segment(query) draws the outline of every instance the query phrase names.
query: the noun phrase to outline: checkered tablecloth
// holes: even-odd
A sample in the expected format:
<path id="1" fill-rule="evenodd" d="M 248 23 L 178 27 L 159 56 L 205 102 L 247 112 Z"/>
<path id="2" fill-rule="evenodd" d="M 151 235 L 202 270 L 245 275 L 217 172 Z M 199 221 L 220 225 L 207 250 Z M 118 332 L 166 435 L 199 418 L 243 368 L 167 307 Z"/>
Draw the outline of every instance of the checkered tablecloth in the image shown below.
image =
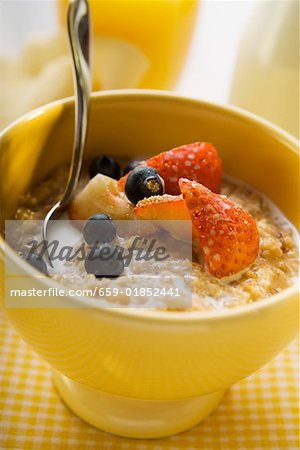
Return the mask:
<path id="1" fill-rule="evenodd" d="M 229 391 L 220 407 L 200 425 L 184 433 L 170 438 L 154 440 L 133 440 L 116 437 L 100 431 L 90 426 L 79 419 L 62 403 L 52 384 L 50 371 L 40 359 L 35 355 L 6 322 L 0 312 L 0 449 L 24 450 L 29 449 L 82 450 L 86 449 L 135 450 L 188 450 L 211 449 L 215 450 L 284 449 L 295 450 L 299 448 L 299 436 L 298 349 L 297 342 L 293 343 L 272 362 L 266 367 L 249 378 L 237 384 Z"/>

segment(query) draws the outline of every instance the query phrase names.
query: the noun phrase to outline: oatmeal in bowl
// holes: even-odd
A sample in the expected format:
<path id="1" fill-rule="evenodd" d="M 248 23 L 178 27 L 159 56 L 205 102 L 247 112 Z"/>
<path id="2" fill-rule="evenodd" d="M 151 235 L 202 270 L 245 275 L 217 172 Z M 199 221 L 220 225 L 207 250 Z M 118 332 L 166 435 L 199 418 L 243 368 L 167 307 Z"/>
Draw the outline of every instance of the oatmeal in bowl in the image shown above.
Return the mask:
<path id="1" fill-rule="evenodd" d="M 221 310 L 260 301 L 282 291 L 297 282 L 298 257 L 297 232 L 275 205 L 263 195 L 244 183 L 222 174 L 222 163 L 215 146 L 204 142 L 197 142 L 165 151 L 145 161 L 129 161 L 122 170 L 118 161 L 110 156 L 98 156 L 86 167 L 78 191 L 69 208 L 67 215 L 71 220 L 69 226 L 81 231 L 73 249 L 78 253 L 81 248 L 85 255 L 79 260 L 72 258 L 57 270 L 45 265 L 43 253 L 38 255 L 26 245 L 35 237 L 34 232 L 20 237 L 24 246 L 21 253 L 31 264 L 67 287 L 85 288 L 89 294 L 99 299 L 100 306 L 121 306 L 192 311 Z M 23 197 L 15 214 L 15 220 L 42 220 L 51 206 L 62 194 L 66 183 L 67 171 L 65 167 L 60 167 Z M 137 258 L 143 243 L 151 244 L 152 252 L 168 245 L 168 257 L 149 260 Z M 131 252 L 130 264 L 121 249 Z"/>
<path id="2" fill-rule="evenodd" d="M 297 225 L 299 166 L 298 144 L 281 130 L 246 112 L 161 92 L 147 91 L 93 93 L 91 100 L 90 124 L 85 157 L 87 165 L 78 192 L 65 216 L 72 219 L 68 232 L 84 250 L 85 258 L 92 248 L 123 247 L 136 237 L 173 244 L 169 267 L 165 271 L 168 260 L 150 262 L 163 280 L 172 271 L 191 288 L 191 305 L 181 308 L 169 298 L 164 305 L 147 304 L 151 297 L 122 298 L 122 302 L 141 302 L 140 308 L 125 308 L 118 296 L 106 300 L 117 308 L 102 307 L 103 297 L 59 295 L 60 290 L 70 292 L 67 278 L 72 286 L 120 287 L 125 280 L 134 288 L 132 268 L 113 258 L 110 277 L 98 276 L 103 268 L 84 261 L 66 261 L 61 269 L 51 268 L 46 257 L 30 256 L 30 261 L 40 272 L 28 265 L 29 246 L 17 252 L 1 236 L 0 241 L 5 261 L 0 267 L 4 281 L 2 303 L 12 324 L 29 344 L 52 368 L 57 389 L 67 405 L 80 417 L 102 430 L 128 437 L 161 437 L 184 431 L 200 422 L 218 406 L 227 388 L 261 368 L 280 352 L 297 335 L 299 295 L 295 282 L 298 250 L 292 227 Z M 2 234 L 7 220 L 22 219 L 28 236 L 36 236 L 30 219 L 42 221 L 47 211 L 60 197 L 64 189 L 71 152 L 74 121 L 74 102 L 69 99 L 45 107 L 23 118 L 0 136 L 2 189 L 0 193 L 2 212 Z M 142 159 L 151 172 L 138 171 L 133 178 L 139 192 L 125 189 L 128 174 L 120 174 L 116 161 L 124 168 L 131 159 Z M 214 145 L 192 144 L 197 153 L 178 150 L 178 161 L 174 164 L 174 147 L 200 140 Z M 19 289 L 27 292 L 32 288 L 45 292 L 44 297 L 12 297 L 9 291 Z M 119 222 L 129 223 L 135 231 L 129 237 L 119 232 Z M 144 261 L 133 258 L 136 270 L 139 263 L 139 286 L 145 277 Z M 197 164 L 200 148 L 211 153 Z M 127 173 L 141 166 L 140 161 L 129 166 Z M 167 160 L 148 156 L 163 152 Z M 22 240 L 18 233 L 12 244 Z M 182 252 L 183 247 L 190 249 L 186 256 Z M 60 270 L 68 271 L 67 277 Z"/>

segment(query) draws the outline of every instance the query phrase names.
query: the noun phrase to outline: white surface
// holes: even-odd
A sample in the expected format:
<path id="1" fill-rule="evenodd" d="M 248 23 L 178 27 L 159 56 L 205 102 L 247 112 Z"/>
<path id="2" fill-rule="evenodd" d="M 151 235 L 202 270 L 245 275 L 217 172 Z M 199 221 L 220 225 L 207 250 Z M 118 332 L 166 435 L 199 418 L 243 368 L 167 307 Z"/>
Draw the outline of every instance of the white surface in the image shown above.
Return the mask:
<path id="1" fill-rule="evenodd" d="M 243 0 L 227 1 L 203 0 L 200 5 L 196 28 L 193 41 L 190 50 L 187 62 L 177 89 L 180 93 L 208 100 L 220 102 L 226 102 L 229 94 L 240 38 L 247 22 L 251 15 L 256 2 Z M 52 32 L 56 27 L 56 17 L 55 0 L 0 0 L 0 55 L 16 55 L 22 46 L 22 43 L 32 35 L 42 32 Z"/>

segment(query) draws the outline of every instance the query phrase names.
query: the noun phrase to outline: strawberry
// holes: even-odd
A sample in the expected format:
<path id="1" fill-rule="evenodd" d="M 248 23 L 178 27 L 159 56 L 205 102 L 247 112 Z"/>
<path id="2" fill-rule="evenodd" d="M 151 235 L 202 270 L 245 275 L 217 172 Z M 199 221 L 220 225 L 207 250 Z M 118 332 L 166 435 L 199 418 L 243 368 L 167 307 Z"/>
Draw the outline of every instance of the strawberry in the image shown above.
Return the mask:
<path id="1" fill-rule="evenodd" d="M 196 182 L 185 179 L 180 179 L 179 184 L 182 194 L 204 253 L 204 257 L 209 270 L 213 275 L 219 278 L 232 275 L 242 270 L 255 261 L 258 255 L 259 247 L 259 236 L 257 226 L 252 216 L 225 197 L 212 192 L 204 186 Z"/>
<path id="2" fill-rule="evenodd" d="M 183 201 L 182 196 L 174 196 L 165 194 L 161 196 L 153 196 L 140 201 L 135 207 L 134 212 L 137 218 L 147 220 L 155 220 L 159 227 L 169 232 L 174 238 L 184 240 L 189 240 L 191 236 L 190 216 L 184 201 Z M 173 222 L 177 220 L 188 221 L 188 223 L 181 223 L 178 227 L 178 223 Z"/>
<path id="3" fill-rule="evenodd" d="M 141 164 L 154 168 L 165 181 L 165 193 L 175 195 L 181 193 L 178 184 L 178 180 L 183 177 L 199 182 L 215 192 L 220 192 L 222 174 L 221 161 L 214 146 L 208 143 L 202 142 L 198 142 L 182 146 L 159 154 L 149 159 Z M 128 174 L 127 174 L 119 180 L 119 187 L 124 190 L 125 185 Z"/>
<path id="4" fill-rule="evenodd" d="M 139 201 L 134 210 L 134 212 L 138 218 L 149 220 L 190 220 L 190 216 L 182 197 L 165 194 L 161 196 L 153 196 L 140 201 Z"/>

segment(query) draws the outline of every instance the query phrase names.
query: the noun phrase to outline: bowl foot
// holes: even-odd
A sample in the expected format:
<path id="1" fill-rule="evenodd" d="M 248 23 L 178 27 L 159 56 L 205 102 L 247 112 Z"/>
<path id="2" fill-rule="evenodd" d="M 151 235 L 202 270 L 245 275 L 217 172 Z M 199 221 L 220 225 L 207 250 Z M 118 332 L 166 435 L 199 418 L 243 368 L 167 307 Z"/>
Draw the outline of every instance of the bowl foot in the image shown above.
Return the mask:
<path id="1" fill-rule="evenodd" d="M 143 400 L 118 396 L 103 392 L 78 383 L 58 373 L 54 373 L 54 383 L 65 404 L 77 415 L 85 421 L 103 431 L 130 438 L 158 438 L 170 436 L 184 431 L 194 426 L 206 418 L 219 404 L 224 394 L 224 390 L 202 396 L 170 401 Z"/>

